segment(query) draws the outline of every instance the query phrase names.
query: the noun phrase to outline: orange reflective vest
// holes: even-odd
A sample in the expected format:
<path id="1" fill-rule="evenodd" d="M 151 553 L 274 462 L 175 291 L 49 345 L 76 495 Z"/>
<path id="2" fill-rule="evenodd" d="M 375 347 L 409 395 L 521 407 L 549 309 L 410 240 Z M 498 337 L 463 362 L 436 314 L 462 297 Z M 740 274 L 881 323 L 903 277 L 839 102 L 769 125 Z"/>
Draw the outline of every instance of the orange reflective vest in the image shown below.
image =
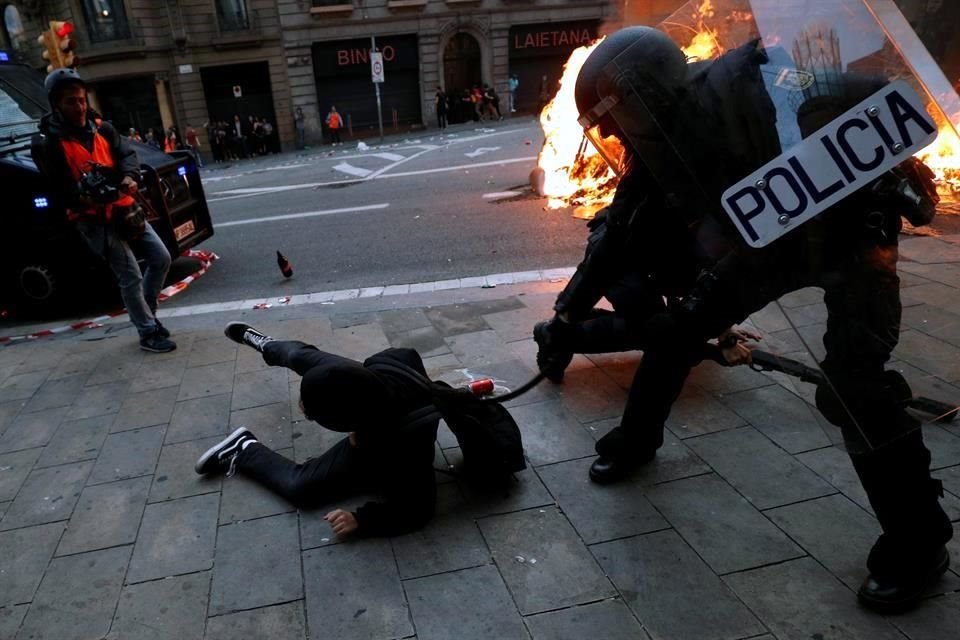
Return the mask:
<path id="1" fill-rule="evenodd" d="M 79 181 L 83 174 L 90 171 L 94 163 L 113 169 L 115 165 L 109 143 L 97 130 L 94 134 L 93 149 L 92 153 L 85 148 L 83 144 L 75 140 L 61 139 L 61 143 L 69 170 L 74 181 Z M 67 209 L 68 220 L 74 221 L 84 216 L 95 217 L 101 215 L 108 221 L 112 218 L 112 207 L 128 207 L 133 205 L 135 201 L 130 195 L 123 194 L 113 203 L 96 206 L 81 210 Z"/>
<path id="2" fill-rule="evenodd" d="M 328 117 L 328 125 L 330 129 L 339 129 L 342 125 L 342 121 L 341 116 L 337 113 L 331 113 Z"/>

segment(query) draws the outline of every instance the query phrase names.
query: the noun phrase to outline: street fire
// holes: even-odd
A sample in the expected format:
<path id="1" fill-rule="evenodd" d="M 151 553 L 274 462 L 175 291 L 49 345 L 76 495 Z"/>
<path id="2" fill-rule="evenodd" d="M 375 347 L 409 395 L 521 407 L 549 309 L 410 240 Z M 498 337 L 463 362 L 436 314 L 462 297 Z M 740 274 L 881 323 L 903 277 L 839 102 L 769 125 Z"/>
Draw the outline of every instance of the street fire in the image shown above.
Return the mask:
<path id="1" fill-rule="evenodd" d="M 916 155 L 932 169 L 936 175 L 938 191 L 943 201 L 953 203 L 960 202 L 960 138 L 950 124 L 945 123 L 941 126 L 938 138 L 933 144 Z"/>

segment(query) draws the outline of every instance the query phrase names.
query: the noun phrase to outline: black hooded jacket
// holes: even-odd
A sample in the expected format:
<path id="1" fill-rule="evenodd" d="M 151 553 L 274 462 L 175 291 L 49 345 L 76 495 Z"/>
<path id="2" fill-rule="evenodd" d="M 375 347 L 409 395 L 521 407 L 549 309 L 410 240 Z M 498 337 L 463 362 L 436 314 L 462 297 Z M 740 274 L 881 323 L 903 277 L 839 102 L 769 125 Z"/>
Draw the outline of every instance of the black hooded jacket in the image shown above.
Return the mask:
<path id="1" fill-rule="evenodd" d="M 114 161 L 114 169 L 108 177 L 112 183 L 117 184 L 125 177 L 139 178 L 139 163 L 136 153 L 126 141 L 109 122 L 102 120 L 98 129 L 95 121 L 100 116 L 92 111 L 88 111 L 87 126 L 80 128 L 74 127 L 65 122 L 60 113 L 55 111 L 44 116 L 41 120 L 39 128 L 44 137 L 41 157 L 36 159 L 38 167 L 62 199 L 63 204 L 68 208 L 78 209 L 84 207 L 80 192 L 68 166 L 61 142 L 63 139 L 79 141 L 87 150 L 93 151 L 94 134 L 99 131 L 109 144 Z"/>

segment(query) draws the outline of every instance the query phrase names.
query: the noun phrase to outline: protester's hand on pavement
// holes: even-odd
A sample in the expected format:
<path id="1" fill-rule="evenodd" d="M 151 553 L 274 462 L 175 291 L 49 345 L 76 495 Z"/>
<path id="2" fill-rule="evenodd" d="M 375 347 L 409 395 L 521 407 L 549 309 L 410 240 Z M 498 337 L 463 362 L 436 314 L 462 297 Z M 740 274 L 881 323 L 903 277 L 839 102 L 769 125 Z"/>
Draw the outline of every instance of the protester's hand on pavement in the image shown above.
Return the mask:
<path id="1" fill-rule="evenodd" d="M 138 188 L 137 182 L 133 178 L 129 176 L 125 176 L 122 180 L 120 184 L 120 190 L 128 194 L 134 194 L 138 192 Z"/>
<path id="2" fill-rule="evenodd" d="M 337 509 L 326 514 L 324 518 L 330 525 L 336 535 L 341 537 L 349 535 L 358 528 L 358 523 L 353 513 L 341 509 Z"/>

